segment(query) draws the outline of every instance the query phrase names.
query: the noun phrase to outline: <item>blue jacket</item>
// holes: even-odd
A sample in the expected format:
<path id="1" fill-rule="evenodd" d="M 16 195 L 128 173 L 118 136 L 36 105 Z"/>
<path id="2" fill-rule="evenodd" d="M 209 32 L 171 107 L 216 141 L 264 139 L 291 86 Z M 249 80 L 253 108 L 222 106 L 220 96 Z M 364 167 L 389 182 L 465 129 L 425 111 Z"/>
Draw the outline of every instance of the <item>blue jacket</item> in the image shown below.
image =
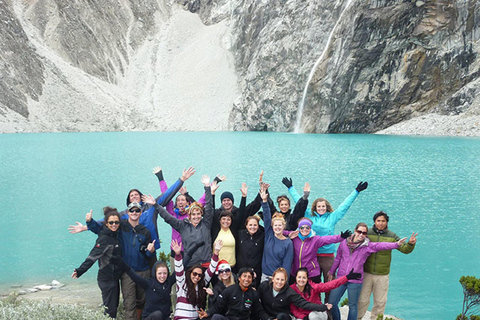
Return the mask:
<path id="1" fill-rule="evenodd" d="M 311 219 L 313 223 L 312 228 L 318 236 L 330 236 L 335 234 L 335 225 L 343 218 L 350 207 L 355 200 L 358 196 L 359 192 L 355 189 L 342 203 L 335 211 L 331 212 L 327 212 L 321 216 L 315 212 L 312 212 L 309 208 L 305 213 L 305 217 Z M 335 244 L 329 244 L 323 246 L 318 249 L 317 253 L 322 254 L 335 253 Z M 288 191 L 296 203 L 300 198 L 300 196 L 294 188 L 290 187 Z"/>
<path id="2" fill-rule="evenodd" d="M 267 202 L 262 202 L 262 206 L 264 218 L 265 236 L 265 240 L 262 261 L 262 272 L 268 276 L 272 276 L 274 271 L 280 267 L 286 268 L 287 274 L 290 274 L 294 254 L 292 241 L 288 238 L 281 240 L 275 237 L 273 229 L 271 225 L 272 218 L 269 206 Z"/>
<path id="3" fill-rule="evenodd" d="M 144 204 L 142 201 L 142 214 L 140 217 L 139 223 L 145 226 L 150 232 L 152 240 L 156 240 L 154 245 L 156 250 L 160 249 L 160 240 L 158 234 L 157 221 L 158 215 L 158 211 L 154 208 L 156 207 L 149 204 Z M 179 178 L 175 183 L 168 188 L 165 192 L 158 197 L 156 199 L 157 204 L 161 206 L 166 206 L 171 200 L 183 185 L 183 181 Z M 121 218 L 123 220 L 128 220 L 128 214 L 127 209 L 120 212 Z M 103 218 L 96 221 L 100 225 L 104 220 Z"/>
<path id="4" fill-rule="evenodd" d="M 128 220 L 122 220 L 120 225 L 118 238 L 121 245 L 121 253 L 124 260 L 134 271 L 142 271 L 149 270 L 148 258 L 155 256 L 155 252 L 151 254 L 145 247 L 151 242 L 152 242 L 149 230 L 144 225 L 140 224 L 135 227 L 132 227 Z M 93 219 L 87 223 L 90 230 L 95 233 L 100 232 L 104 226 L 100 225 Z"/>

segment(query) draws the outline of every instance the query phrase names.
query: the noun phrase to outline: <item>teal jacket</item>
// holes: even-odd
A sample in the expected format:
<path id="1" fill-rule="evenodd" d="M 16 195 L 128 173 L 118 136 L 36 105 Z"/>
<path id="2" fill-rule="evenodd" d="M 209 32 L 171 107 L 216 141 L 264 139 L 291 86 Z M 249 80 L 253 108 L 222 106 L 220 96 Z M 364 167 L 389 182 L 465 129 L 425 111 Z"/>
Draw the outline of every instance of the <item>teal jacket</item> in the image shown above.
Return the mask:
<path id="1" fill-rule="evenodd" d="M 335 226 L 339 220 L 343 218 L 350 207 L 355 200 L 358 196 L 359 192 L 354 190 L 342 203 L 335 211 L 331 212 L 327 212 L 321 216 L 315 212 L 313 212 L 308 208 L 305 213 L 305 217 L 311 219 L 313 223 L 312 228 L 318 236 L 330 236 L 335 234 Z M 318 249 L 317 254 L 326 254 L 335 253 L 336 249 L 334 244 L 329 244 L 323 246 Z M 290 187 L 288 191 L 296 203 L 300 198 L 300 196 L 294 188 Z"/>

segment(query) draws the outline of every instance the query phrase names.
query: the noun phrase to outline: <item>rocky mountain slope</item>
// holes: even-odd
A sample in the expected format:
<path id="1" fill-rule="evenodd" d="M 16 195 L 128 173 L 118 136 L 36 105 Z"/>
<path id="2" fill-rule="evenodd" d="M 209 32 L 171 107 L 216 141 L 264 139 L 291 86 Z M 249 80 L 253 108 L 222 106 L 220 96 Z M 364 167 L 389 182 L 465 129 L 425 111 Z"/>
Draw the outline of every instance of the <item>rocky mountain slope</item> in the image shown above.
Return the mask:
<path id="1" fill-rule="evenodd" d="M 414 134 L 480 135 L 480 99 L 478 94 L 480 77 L 480 0 L 401 1 L 397 0 L 278 1 L 228 0 L 105 0 L 101 2 L 52 0 L 0 0 L 0 132 L 159 130 L 256 130 L 331 133 L 344 132 Z"/>

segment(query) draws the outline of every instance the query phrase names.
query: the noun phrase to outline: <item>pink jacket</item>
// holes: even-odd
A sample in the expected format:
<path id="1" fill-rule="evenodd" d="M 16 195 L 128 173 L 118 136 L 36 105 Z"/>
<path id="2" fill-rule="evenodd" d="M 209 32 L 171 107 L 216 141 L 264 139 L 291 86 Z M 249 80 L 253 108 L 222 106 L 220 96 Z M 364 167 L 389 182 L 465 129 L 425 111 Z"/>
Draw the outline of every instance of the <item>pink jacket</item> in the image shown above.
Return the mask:
<path id="1" fill-rule="evenodd" d="M 344 284 L 349 280 L 344 276 L 325 283 L 315 283 L 310 280 L 309 279 L 309 283 L 312 288 L 309 296 L 307 296 L 306 292 L 300 292 L 296 284 L 292 284 L 290 287 L 295 291 L 301 295 L 304 299 L 310 302 L 318 304 L 322 303 L 319 297 L 319 293 L 324 292 L 328 292 Z M 291 313 L 298 319 L 303 319 L 312 311 L 308 310 L 302 309 L 298 307 L 291 303 L 290 307 Z"/>

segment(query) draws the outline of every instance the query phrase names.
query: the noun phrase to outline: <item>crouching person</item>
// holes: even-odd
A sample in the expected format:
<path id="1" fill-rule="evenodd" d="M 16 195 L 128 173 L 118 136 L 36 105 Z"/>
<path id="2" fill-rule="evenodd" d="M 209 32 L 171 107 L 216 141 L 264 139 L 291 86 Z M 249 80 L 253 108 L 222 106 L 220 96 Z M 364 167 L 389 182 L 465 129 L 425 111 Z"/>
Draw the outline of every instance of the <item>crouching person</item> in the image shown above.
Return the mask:
<path id="1" fill-rule="evenodd" d="M 262 306 L 257 291 L 251 288 L 251 285 L 254 278 L 254 272 L 252 268 L 241 268 L 238 274 L 238 284 L 235 284 L 228 287 L 218 296 L 215 305 L 209 306 L 209 310 L 205 311 L 203 310 L 198 311 L 200 319 L 210 317 L 214 320 L 248 320 L 254 317 L 258 319 L 265 320 L 269 318 Z"/>

